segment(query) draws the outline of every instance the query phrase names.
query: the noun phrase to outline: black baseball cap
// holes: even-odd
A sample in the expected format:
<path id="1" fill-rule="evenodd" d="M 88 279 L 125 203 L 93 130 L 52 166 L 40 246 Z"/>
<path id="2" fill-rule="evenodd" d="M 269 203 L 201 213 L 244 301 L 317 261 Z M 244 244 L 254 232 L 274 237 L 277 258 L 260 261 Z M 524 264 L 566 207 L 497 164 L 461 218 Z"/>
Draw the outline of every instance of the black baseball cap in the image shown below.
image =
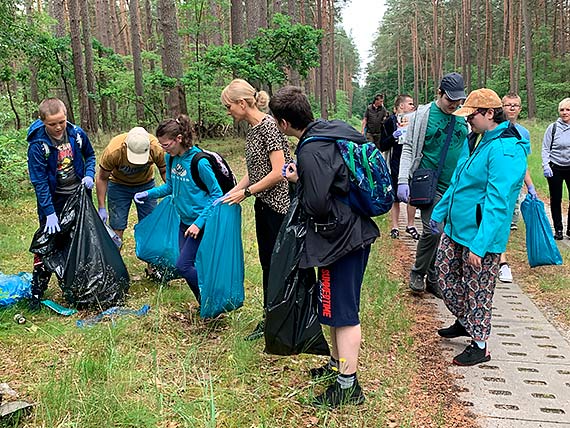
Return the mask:
<path id="1" fill-rule="evenodd" d="M 450 100 L 455 101 L 467 98 L 464 89 L 464 80 L 461 74 L 453 72 L 445 75 L 442 79 L 440 84 L 440 88 L 447 96 Z"/>

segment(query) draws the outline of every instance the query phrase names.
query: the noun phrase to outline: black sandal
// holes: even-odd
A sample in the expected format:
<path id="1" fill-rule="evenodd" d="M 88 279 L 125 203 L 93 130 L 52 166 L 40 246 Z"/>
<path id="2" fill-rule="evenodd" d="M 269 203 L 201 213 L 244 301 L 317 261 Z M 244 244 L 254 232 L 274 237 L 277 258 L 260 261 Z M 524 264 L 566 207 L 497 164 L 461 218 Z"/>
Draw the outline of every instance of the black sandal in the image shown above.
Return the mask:
<path id="1" fill-rule="evenodd" d="M 415 240 L 419 240 L 420 236 L 420 235 L 417 230 L 414 226 L 409 226 L 404 230 Z"/>
<path id="2" fill-rule="evenodd" d="M 396 228 L 395 228 L 390 231 L 390 235 L 392 239 L 398 239 L 400 234 L 399 235 L 399 230 Z"/>

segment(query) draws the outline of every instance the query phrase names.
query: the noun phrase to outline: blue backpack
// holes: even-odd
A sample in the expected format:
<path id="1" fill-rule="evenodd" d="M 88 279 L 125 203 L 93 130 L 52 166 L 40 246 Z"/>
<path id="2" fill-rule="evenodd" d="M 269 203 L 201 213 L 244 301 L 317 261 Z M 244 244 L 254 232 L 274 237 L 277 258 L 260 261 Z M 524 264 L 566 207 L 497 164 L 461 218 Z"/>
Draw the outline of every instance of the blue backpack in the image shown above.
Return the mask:
<path id="1" fill-rule="evenodd" d="M 335 143 L 349 171 L 350 189 L 348 195 L 337 199 L 349 204 L 353 211 L 361 215 L 372 217 L 387 213 L 391 208 L 394 201 L 394 195 L 391 177 L 385 161 L 377 147 L 372 143 L 358 144 L 350 140 L 339 138 L 312 136 L 302 141 L 301 145 L 311 141 L 330 141 Z"/>

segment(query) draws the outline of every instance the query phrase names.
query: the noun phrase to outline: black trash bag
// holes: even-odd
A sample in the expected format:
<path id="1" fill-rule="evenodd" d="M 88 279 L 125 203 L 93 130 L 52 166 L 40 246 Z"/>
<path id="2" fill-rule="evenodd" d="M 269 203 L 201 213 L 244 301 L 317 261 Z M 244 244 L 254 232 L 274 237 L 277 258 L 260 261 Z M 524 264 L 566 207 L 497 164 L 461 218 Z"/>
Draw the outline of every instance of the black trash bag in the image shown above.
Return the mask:
<path id="1" fill-rule="evenodd" d="M 267 309 L 264 334 L 265 338 L 265 352 L 278 355 L 292 355 L 303 353 L 322 355 L 330 355 L 330 351 L 317 316 L 318 285 L 314 269 L 299 269 L 300 256 L 305 244 L 306 228 L 306 219 L 297 199 L 293 199 L 289 210 L 279 232 L 272 256 L 269 277 L 267 295 Z"/>
<path id="2" fill-rule="evenodd" d="M 66 202 L 59 217 L 60 232 L 53 234 L 44 231 L 44 226 L 41 226 L 34 234 L 29 251 L 40 256 L 46 269 L 56 274 L 57 278 L 62 281 L 73 235 L 75 230 L 76 218 L 81 199 L 82 192 L 78 189 L 75 193 L 70 196 Z"/>
<path id="3" fill-rule="evenodd" d="M 36 232 L 30 251 L 40 255 L 46 267 L 58 275 L 64 297 L 68 303 L 80 309 L 91 307 L 103 309 L 122 304 L 129 287 L 129 275 L 116 245 L 106 230 L 84 186 L 79 186 L 77 192 L 69 198 L 62 211 L 60 220 L 61 232 L 49 236 L 41 231 Z M 62 268 L 61 259 L 65 260 Z"/>

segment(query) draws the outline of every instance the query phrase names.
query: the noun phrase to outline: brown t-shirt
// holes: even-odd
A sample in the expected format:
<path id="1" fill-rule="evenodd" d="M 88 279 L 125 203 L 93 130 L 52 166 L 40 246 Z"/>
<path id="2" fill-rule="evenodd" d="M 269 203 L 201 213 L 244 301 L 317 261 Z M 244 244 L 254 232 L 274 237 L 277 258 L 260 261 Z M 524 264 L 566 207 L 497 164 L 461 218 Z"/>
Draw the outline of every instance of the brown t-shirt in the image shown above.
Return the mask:
<path id="1" fill-rule="evenodd" d="M 154 178 L 153 163 L 160 169 L 165 168 L 164 152 L 158 143 L 156 137 L 150 135 L 150 155 L 147 164 L 143 165 L 134 165 L 129 162 L 127 156 L 127 149 L 125 141 L 128 133 L 124 133 L 113 138 L 105 149 L 99 161 L 100 168 L 108 172 L 111 172 L 110 181 L 128 186 L 136 186 L 146 184 Z"/>
<path id="2" fill-rule="evenodd" d="M 258 182 L 271 172 L 272 168 L 271 162 L 269 156 L 270 152 L 281 150 L 283 151 L 285 162 L 289 162 L 291 158 L 288 141 L 284 135 L 278 129 L 274 119 L 270 116 L 266 115 L 259 124 L 255 125 L 249 130 L 246 138 L 245 155 L 250 185 Z M 268 205 L 275 211 L 282 214 L 286 213 L 289 207 L 288 185 L 285 179 L 271 188 L 255 194 L 255 196 L 259 198 Z"/>

